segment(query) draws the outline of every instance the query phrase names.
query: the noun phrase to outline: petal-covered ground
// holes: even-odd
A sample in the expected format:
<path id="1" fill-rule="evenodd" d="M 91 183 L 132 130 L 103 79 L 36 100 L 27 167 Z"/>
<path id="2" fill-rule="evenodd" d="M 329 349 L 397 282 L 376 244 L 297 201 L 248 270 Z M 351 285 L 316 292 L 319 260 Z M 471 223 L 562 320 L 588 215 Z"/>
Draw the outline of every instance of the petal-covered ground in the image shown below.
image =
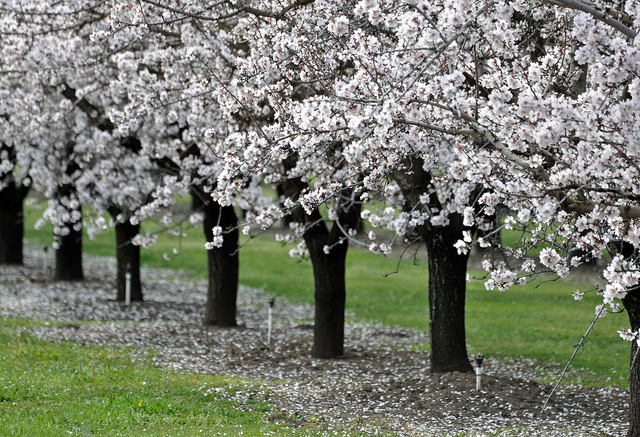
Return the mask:
<path id="1" fill-rule="evenodd" d="M 345 335 L 345 356 L 335 360 L 311 359 L 310 354 L 313 332 L 311 307 L 278 300 L 273 310 L 274 327 L 272 341 L 267 345 L 267 296 L 263 291 L 241 287 L 238 299 L 240 327 L 231 329 L 206 329 L 199 324 L 204 314 L 206 283 L 183 281 L 177 271 L 143 269 L 145 301 L 128 307 L 115 301 L 115 262 L 108 258 L 85 257 L 86 281 L 74 283 L 52 282 L 43 265 L 43 259 L 35 249 L 28 248 L 23 267 L 0 266 L 0 315 L 70 322 L 37 329 L 35 335 L 53 341 L 69 340 L 84 344 L 128 346 L 142 359 L 152 359 L 159 365 L 177 370 L 239 376 L 264 382 L 263 387 L 233 394 L 239 405 L 249 407 L 255 400 L 266 400 L 277 407 L 272 420 L 298 425 L 313 422 L 314 426 L 328 430 L 364 428 L 374 433 L 394 432 L 401 436 L 424 435 L 558 435 L 587 436 L 624 435 L 626 426 L 627 393 L 621 390 L 563 386 L 552 396 L 544 412 L 543 406 L 553 386 L 535 382 L 535 375 L 541 371 L 528 363 L 506 363 L 490 358 L 485 360 L 481 391 L 476 391 L 476 375 L 459 374 L 429 375 L 428 352 L 416 351 L 416 345 L 424 345 L 428 340 L 425 332 L 358 323 L 348 324 Z M 99 323 L 73 323 L 79 321 L 95 321 Z"/>

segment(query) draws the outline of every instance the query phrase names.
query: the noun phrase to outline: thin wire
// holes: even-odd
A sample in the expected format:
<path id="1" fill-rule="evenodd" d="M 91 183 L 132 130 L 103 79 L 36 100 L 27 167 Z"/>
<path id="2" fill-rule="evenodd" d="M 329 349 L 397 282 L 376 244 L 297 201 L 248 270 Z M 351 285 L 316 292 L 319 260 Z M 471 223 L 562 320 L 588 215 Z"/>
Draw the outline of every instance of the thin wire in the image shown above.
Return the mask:
<path id="1" fill-rule="evenodd" d="M 555 385 L 553 389 L 545 401 L 541 413 L 541 417 L 544 412 L 550 400 L 553 395 L 566 374 L 570 365 L 577 354 L 578 350 L 584 345 L 586 338 L 605 309 L 605 305 L 602 305 L 600 309 L 593 320 L 585 333 L 582 337 L 579 343 L 574 347 L 574 351 L 569 361 L 566 365 L 563 371 Z"/>

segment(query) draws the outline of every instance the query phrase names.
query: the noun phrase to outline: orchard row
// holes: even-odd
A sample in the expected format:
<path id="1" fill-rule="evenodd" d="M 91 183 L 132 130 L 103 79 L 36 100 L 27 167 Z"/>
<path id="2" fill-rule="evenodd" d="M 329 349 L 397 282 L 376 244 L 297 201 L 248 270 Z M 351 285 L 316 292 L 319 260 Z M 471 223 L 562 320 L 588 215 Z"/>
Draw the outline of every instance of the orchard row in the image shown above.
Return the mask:
<path id="1" fill-rule="evenodd" d="M 153 237 L 139 234 L 140 221 L 163 216 L 178 194 L 194 193 L 198 204 L 192 222 L 204 221 L 211 274 L 207 323 L 234 325 L 238 233 L 265 230 L 284 220 L 291 224 L 283 240 L 301 242 L 291 256 L 308 256 L 313 264 L 316 302 L 314 357 L 335 357 L 342 353 L 344 318 L 344 262 L 349 244 L 360 244 L 384 256 L 397 247 L 423 241 L 429 254 L 431 368 L 433 372 L 470 371 L 464 337 L 464 300 L 467 257 L 472 243 L 489 248 L 501 226 L 524 231 L 516 248 L 501 248 L 522 262 L 486 261 L 487 288 L 503 290 L 544 270 L 563 277 L 580 264 L 608 256 L 600 311 L 628 312 L 631 328 L 622 335 L 632 341 L 635 357 L 640 323 L 638 251 L 640 244 L 640 40 L 635 29 L 640 25 L 640 1 L 521 0 L 361 1 L 315 0 L 281 1 L 86 0 L 42 1 L 0 0 L 1 223 L 0 254 L 7 261 L 16 252 L 5 249 L 16 234 L 10 230 L 28 187 L 44 193 L 50 204 L 43 218 L 52 222 L 60 252 L 85 223 L 89 236 L 115 225 L 119 251 L 119 296 L 122 300 L 125 265 L 132 266 L 134 281 L 139 281 L 136 247 L 153 244 Z M 640 359 L 631 361 L 631 436 L 640 434 Z M 496 228 L 495 213 L 497 207 L 507 207 L 511 215 Z M 528 250 L 543 247 L 537 260 L 525 258 Z M 362 219 L 373 229 L 366 235 L 357 232 Z M 277 190 L 277 198 L 263 194 L 264 185 Z M 95 213 L 83 220 L 81 204 Z M 247 211 L 239 221 L 234 208 Z"/>

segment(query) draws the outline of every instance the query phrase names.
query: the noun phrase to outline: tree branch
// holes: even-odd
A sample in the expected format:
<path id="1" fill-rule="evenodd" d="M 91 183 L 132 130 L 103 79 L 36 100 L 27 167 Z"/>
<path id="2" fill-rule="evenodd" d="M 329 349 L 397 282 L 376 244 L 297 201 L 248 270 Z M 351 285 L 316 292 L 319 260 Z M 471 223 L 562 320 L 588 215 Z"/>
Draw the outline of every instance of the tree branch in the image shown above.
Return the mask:
<path id="1" fill-rule="evenodd" d="M 96 126 L 100 130 L 106 132 L 114 132 L 115 126 L 109 118 L 105 116 L 101 110 L 90 102 L 85 98 L 77 99 L 76 90 L 70 87 L 68 84 L 64 83 L 63 86 L 62 95 L 73 102 L 73 104 L 86 114 L 92 125 Z"/>
<path id="2" fill-rule="evenodd" d="M 544 3 L 560 7 L 567 8 L 584 12 L 590 15 L 597 20 L 602 22 L 612 27 L 631 39 L 635 39 L 637 32 L 607 14 L 592 7 L 578 0 L 543 0 Z"/>
<path id="3" fill-rule="evenodd" d="M 563 203 L 563 209 L 568 210 L 566 211 L 582 214 L 587 214 L 593 211 L 597 207 L 605 208 L 610 207 L 617 208 L 620 214 L 620 217 L 627 219 L 633 219 L 640 218 L 640 207 L 636 206 L 622 206 L 599 204 L 589 202 L 570 200 L 568 200 Z"/>
<path id="4" fill-rule="evenodd" d="M 393 119 L 393 122 L 397 124 L 402 124 L 411 125 L 423 128 L 429 130 L 445 134 L 454 135 L 474 135 L 478 136 L 482 134 L 473 130 L 451 130 L 443 128 L 438 126 L 411 120 L 401 119 Z"/>
<path id="5" fill-rule="evenodd" d="M 223 15 L 215 16 L 205 15 L 196 13 L 192 13 L 165 5 L 153 0 L 143 0 L 144 2 L 157 7 L 163 9 L 194 19 L 208 21 L 218 21 L 228 19 L 243 13 L 248 13 L 252 15 L 268 18 L 280 19 L 283 18 L 286 13 L 297 7 L 313 3 L 316 0 L 299 0 L 283 8 L 280 12 L 276 13 L 266 11 L 248 6 L 242 6 Z M 226 3 L 226 1 L 222 1 L 215 4 L 214 6 L 218 6 Z"/>

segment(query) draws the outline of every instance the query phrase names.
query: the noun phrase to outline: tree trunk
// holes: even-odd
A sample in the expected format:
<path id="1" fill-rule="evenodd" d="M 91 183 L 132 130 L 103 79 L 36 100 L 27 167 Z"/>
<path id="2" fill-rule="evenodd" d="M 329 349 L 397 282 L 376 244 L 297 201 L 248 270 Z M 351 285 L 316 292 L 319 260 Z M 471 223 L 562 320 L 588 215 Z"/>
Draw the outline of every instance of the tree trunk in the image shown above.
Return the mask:
<path id="1" fill-rule="evenodd" d="M 344 346 L 344 318 L 346 295 L 345 275 L 346 269 L 346 256 L 348 249 L 348 240 L 342 229 L 347 231 L 356 228 L 360 216 L 361 206 L 358 196 L 352 192 L 346 190 L 338 201 L 342 203 L 334 208 L 337 214 L 336 220 L 341 226 L 334 222 L 330 229 L 317 207 L 308 215 L 300 205 L 296 205 L 290 212 L 292 220 L 307 227 L 303 237 L 310 254 L 314 277 L 315 316 L 314 339 L 312 350 L 312 358 L 335 358 L 343 354 Z M 283 195 L 296 202 L 301 194 L 310 186 L 300 178 L 292 178 L 282 182 L 280 186 Z M 295 168 L 295 158 L 291 157 L 283 163 L 285 171 Z M 328 254 L 324 252 L 325 246 L 331 247 Z"/>
<path id="2" fill-rule="evenodd" d="M 629 380 L 630 385 L 629 390 L 630 395 L 629 404 L 629 422 L 628 437 L 640 437 L 640 356 L 637 356 L 639 347 L 636 341 L 631 341 L 630 371 Z M 627 311 L 632 331 L 638 331 L 640 328 L 640 289 L 634 289 L 629 291 L 627 295 L 623 300 L 624 307 Z"/>
<path id="3" fill-rule="evenodd" d="M 453 244 L 463 237 L 463 217 L 457 213 L 450 213 L 448 226 L 433 226 L 428 222 L 419 231 L 427 247 L 429 275 L 429 311 L 430 319 L 429 326 L 431 346 L 431 373 L 441 373 L 457 371 L 464 372 L 472 372 L 473 368 L 469 361 L 466 349 L 465 313 L 466 278 L 468 255 L 459 255 Z M 407 167 L 413 171 L 396 173 L 395 177 L 407 202 L 406 208 L 411 209 L 418 207 L 423 203 L 422 196 L 428 194 L 429 200 L 426 206 L 432 214 L 444 209 L 438 198 L 430 173 L 425 170 L 423 160 L 419 158 L 407 159 Z"/>
<path id="4" fill-rule="evenodd" d="M 204 232 L 207 243 L 214 241 L 213 226 L 221 226 L 223 239 L 222 247 L 216 247 L 207 251 L 208 267 L 208 284 L 207 301 L 203 323 L 205 325 L 232 327 L 237 325 L 236 319 L 239 266 L 238 241 L 238 221 L 232 206 L 221 207 L 217 202 L 207 199 L 203 208 L 204 215 Z M 199 200 L 206 197 L 193 196 Z"/>
<path id="5" fill-rule="evenodd" d="M 0 264 L 23 264 L 23 259 L 24 216 L 23 207 L 23 203 L 24 197 L 13 181 L 9 181 L 7 185 L 0 191 Z"/>
<path id="6" fill-rule="evenodd" d="M 77 208 L 67 206 L 70 218 L 69 223 L 65 223 L 65 227 L 70 230 L 67 235 L 57 235 L 60 246 L 56 251 L 56 266 L 55 279 L 59 281 L 81 281 L 85 278 L 82 269 L 82 207 L 80 204 L 75 184 L 68 183 L 59 187 L 54 200 L 62 202 L 62 204 L 71 205 L 72 201 L 77 201 Z M 74 173 L 80 169 L 80 166 L 73 160 L 67 164 L 66 173 L 71 179 Z M 70 149 L 69 154 L 72 153 L 74 143 L 70 143 Z M 66 203 L 61 201 L 66 199 Z"/>
<path id="7" fill-rule="evenodd" d="M 465 324 L 465 310 L 466 276 L 468 255 L 459 255 L 453 244 L 462 237 L 462 217 L 458 214 L 451 214 L 449 225 L 441 227 L 434 226 L 423 232 L 428 254 L 429 282 L 429 309 L 430 321 L 429 326 L 431 345 L 431 373 L 441 373 L 457 371 L 462 372 L 472 372 L 473 368 L 469 361 L 466 347 Z"/>
<path id="8" fill-rule="evenodd" d="M 55 279 L 63 281 L 79 281 L 84 279 L 83 273 L 82 256 L 82 227 L 78 230 L 74 229 L 73 225 L 69 225 L 70 233 L 64 236 L 59 237 L 60 246 L 56 251 L 56 258 Z"/>
<path id="9" fill-rule="evenodd" d="M 115 227 L 117 250 L 117 292 L 116 301 L 125 301 L 126 285 L 126 274 L 129 270 L 131 274 L 131 301 L 142 301 L 143 297 L 140 279 L 140 247 L 132 244 L 132 240 L 139 232 L 139 225 L 133 225 L 128 222 L 123 223 L 117 223 Z"/>
<path id="10" fill-rule="evenodd" d="M 31 186 L 29 176 L 25 177 L 21 184 L 16 184 L 15 172 L 11 171 L 0 176 L 0 184 L 3 188 L 0 191 L 0 264 L 23 264 L 24 213 L 23 202 Z M 0 152 L 5 152 L 9 160 L 15 164 L 17 160 L 17 156 L 15 147 L 0 143 Z"/>
<path id="11" fill-rule="evenodd" d="M 312 358 L 333 358 L 343 355 L 345 312 L 346 293 L 345 276 L 346 268 L 345 264 L 348 247 L 348 242 L 346 241 L 333 247 L 328 255 L 323 250 L 325 238 L 313 240 L 309 238 L 305 238 L 312 263 L 314 279 L 315 316 L 314 339 L 312 350 Z"/>

